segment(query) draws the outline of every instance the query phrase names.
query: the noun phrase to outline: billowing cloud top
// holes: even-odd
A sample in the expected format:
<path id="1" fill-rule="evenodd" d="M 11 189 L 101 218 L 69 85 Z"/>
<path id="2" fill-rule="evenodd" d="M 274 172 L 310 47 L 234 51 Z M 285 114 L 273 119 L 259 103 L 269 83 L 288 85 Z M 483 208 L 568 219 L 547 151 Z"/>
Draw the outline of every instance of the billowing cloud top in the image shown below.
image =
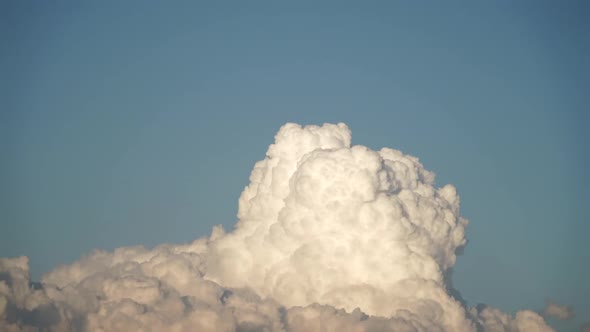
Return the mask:
<path id="1" fill-rule="evenodd" d="M 264 159 L 256 164 L 239 202 L 238 223 L 232 232 L 227 233 L 220 227 L 214 228 L 211 236 L 185 245 L 162 245 L 151 250 L 140 247 L 121 248 L 111 252 L 98 251 L 68 266 L 62 266 L 44 276 L 41 283 L 30 283 L 27 258 L 0 259 L 0 331 L 34 331 L 40 328 L 55 331 L 423 331 L 553 331 L 537 313 L 524 310 L 512 316 L 490 307 L 467 308 L 450 294 L 447 272 L 455 263 L 457 250 L 464 246 L 467 221 L 460 216 L 458 195 L 452 185 L 434 188 L 434 174 L 424 169 L 417 158 L 387 148 L 377 151 L 361 146 L 351 146 L 351 133 L 347 126 L 341 123 L 302 127 L 296 124 L 286 124 L 278 132 Z"/>

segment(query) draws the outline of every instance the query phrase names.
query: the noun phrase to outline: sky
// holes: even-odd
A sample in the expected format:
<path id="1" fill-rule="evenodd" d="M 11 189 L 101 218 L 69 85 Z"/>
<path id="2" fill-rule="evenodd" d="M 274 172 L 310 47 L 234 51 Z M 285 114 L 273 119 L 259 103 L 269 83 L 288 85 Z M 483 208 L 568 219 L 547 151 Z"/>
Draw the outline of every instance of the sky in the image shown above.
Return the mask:
<path id="1" fill-rule="evenodd" d="M 567 322 L 548 321 L 559 329 L 575 331 L 582 323 L 590 321 L 590 250 L 586 242 L 590 232 L 589 193 L 588 111 L 590 6 L 582 1 L 460 2 L 284 2 L 129 2 L 3 1 L 0 10 L 0 257 L 28 255 L 35 280 L 59 264 L 69 263 L 97 249 L 111 250 L 123 246 L 186 242 L 209 235 L 214 224 L 231 229 L 236 222 L 237 202 L 255 162 L 262 159 L 277 130 L 285 123 L 316 124 L 345 122 L 352 131 L 352 142 L 376 149 L 389 146 L 418 157 L 426 168 L 437 173 L 436 185 L 454 184 L 461 198 L 461 212 L 470 222 L 467 231 L 468 244 L 454 268 L 454 285 L 472 306 L 483 301 L 509 312 L 526 307 L 541 311 L 548 299 L 574 307 L 575 317 Z"/>

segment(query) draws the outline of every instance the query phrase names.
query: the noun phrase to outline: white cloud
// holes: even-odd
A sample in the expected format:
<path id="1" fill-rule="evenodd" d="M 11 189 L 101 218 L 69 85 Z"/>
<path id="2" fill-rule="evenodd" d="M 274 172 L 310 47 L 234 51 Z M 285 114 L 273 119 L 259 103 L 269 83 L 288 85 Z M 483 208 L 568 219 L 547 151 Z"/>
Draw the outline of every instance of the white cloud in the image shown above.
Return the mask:
<path id="1" fill-rule="evenodd" d="M 434 188 L 434 174 L 424 169 L 417 158 L 389 149 L 374 151 L 362 146 L 351 146 L 351 133 L 345 124 L 303 127 L 287 123 L 277 134 L 264 159 L 256 164 L 239 202 L 238 223 L 230 234 L 216 226 L 211 236 L 185 245 L 163 245 L 151 250 L 140 247 L 120 248 L 111 253 L 98 251 L 68 266 L 62 266 L 44 276 L 41 285 L 30 286 L 27 258 L 0 259 L 0 330 L 26 331 L 33 327 L 50 328 L 55 331 L 81 330 L 96 331 L 164 330 L 173 331 L 473 331 L 479 328 L 491 331 L 552 331 L 539 315 L 531 311 L 520 311 L 514 317 L 492 308 L 467 308 L 451 295 L 446 275 L 455 263 L 456 253 L 465 243 L 466 220 L 460 216 L 458 195 L 452 185 Z"/>
<path id="2" fill-rule="evenodd" d="M 545 316 L 554 318 L 560 320 L 566 320 L 570 319 L 574 317 L 574 311 L 572 307 L 558 304 L 552 301 L 548 301 L 543 313 Z"/>

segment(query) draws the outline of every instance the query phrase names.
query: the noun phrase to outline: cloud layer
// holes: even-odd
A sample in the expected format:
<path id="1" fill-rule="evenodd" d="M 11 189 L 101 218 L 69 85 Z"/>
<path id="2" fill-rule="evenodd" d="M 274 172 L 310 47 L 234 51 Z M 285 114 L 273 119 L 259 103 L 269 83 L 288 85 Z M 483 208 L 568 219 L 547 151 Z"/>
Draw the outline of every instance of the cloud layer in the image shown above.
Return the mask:
<path id="1" fill-rule="evenodd" d="M 538 314 L 525 310 L 512 316 L 487 306 L 468 308 L 453 296 L 448 275 L 456 260 L 456 253 L 466 244 L 465 231 L 468 222 L 460 216 L 458 195 L 453 185 L 434 188 L 434 174 L 426 170 L 416 158 L 388 148 L 374 151 L 363 146 L 351 146 L 351 133 L 345 124 L 301 127 L 295 124 L 286 124 L 278 132 L 264 159 L 256 164 L 239 201 L 238 223 L 232 233 L 216 227 L 210 236 L 185 245 L 162 245 L 150 250 L 140 247 L 119 248 L 113 252 L 97 251 L 68 266 L 61 266 L 45 275 L 40 283 L 30 282 L 27 257 L 0 260 L 0 331 L 35 331 L 39 328 L 57 331 L 423 331 L 552 331 Z"/>

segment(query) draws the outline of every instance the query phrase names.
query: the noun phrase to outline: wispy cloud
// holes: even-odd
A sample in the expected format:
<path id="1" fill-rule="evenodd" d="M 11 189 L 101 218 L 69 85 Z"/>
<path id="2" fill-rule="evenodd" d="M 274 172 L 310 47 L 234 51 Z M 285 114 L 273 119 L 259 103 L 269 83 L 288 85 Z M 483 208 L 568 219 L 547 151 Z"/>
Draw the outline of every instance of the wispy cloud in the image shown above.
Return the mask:
<path id="1" fill-rule="evenodd" d="M 551 317 L 560 320 L 567 320 L 573 318 L 575 314 L 573 308 L 565 305 L 561 305 L 557 303 L 552 301 L 548 301 L 546 306 L 543 312 L 546 317 Z"/>

